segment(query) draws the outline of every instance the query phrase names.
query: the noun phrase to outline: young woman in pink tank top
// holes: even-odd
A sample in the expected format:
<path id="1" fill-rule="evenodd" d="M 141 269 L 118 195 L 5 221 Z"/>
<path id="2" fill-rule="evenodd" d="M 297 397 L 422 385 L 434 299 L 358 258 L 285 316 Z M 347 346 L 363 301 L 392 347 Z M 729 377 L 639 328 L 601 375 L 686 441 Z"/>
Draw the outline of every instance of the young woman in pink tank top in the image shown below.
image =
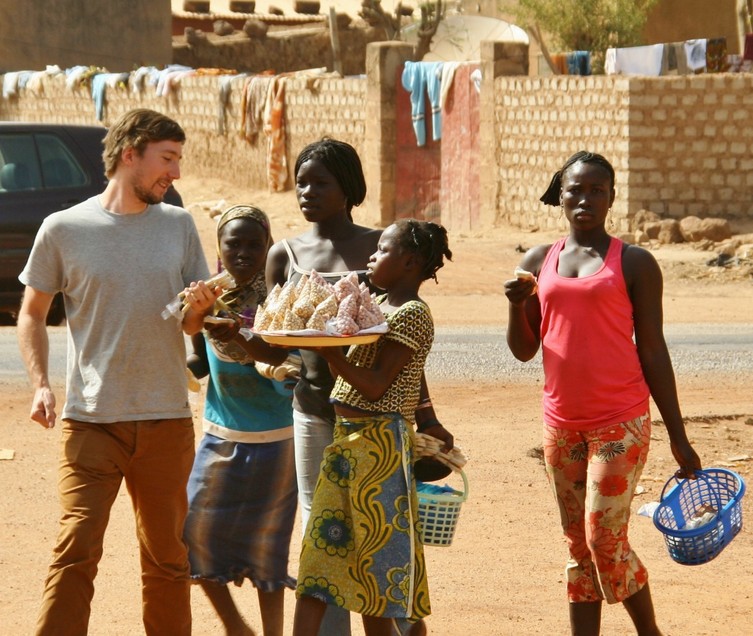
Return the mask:
<path id="1" fill-rule="evenodd" d="M 528 362 L 541 347 L 544 369 L 544 451 L 547 475 L 560 508 L 561 521 L 570 552 L 566 569 L 571 631 L 581 636 L 599 635 L 602 601 L 624 604 L 640 636 L 659 635 L 645 568 L 631 547 L 627 535 L 631 501 L 647 456 L 650 439 L 649 397 L 654 399 L 669 434 L 672 452 L 679 466 L 678 476 L 692 478 L 702 464 L 687 437 L 679 405 L 672 365 L 663 334 L 662 303 L 662 273 L 650 252 L 609 235 L 604 224 L 615 197 L 613 167 L 603 156 L 583 151 L 573 154 L 554 176 L 541 202 L 560 206 L 571 227 L 568 236 L 551 245 L 535 246 L 525 254 L 519 267 L 528 272 L 504 283 L 509 304 L 508 345 L 515 358 Z"/>

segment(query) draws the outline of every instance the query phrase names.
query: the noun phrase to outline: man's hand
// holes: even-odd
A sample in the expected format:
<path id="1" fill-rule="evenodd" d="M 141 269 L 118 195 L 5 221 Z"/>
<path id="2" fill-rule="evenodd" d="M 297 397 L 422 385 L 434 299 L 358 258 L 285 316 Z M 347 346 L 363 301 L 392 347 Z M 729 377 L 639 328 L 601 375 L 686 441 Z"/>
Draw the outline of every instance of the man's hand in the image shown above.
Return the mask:
<path id="1" fill-rule="evenodd" d="M 36 390 L 34 396 L 30 413 L 30 418 L 45 428 L 49 429 L 54 428 L 56 420 L 56 411 L 55 413 L 56 400 L 53 391 L 48 387 L 43 387 Z"/>

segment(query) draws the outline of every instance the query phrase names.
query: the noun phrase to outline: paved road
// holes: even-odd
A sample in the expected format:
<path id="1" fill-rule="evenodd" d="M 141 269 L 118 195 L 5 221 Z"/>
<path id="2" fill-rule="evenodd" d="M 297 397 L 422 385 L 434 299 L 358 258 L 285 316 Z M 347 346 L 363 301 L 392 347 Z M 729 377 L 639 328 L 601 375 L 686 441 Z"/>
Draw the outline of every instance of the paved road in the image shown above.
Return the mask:
<path id="1" fill-rule="evenodd" d="M 525 364 L 514 359 L 505 345 L 503 328 L 496 329 L 488 328 L 466 328 L 438 329 L 434 346 L 427 363 L 427 376 L 433 379 L 452 380 L 499 380 L 514 381 L 542 377 L 540 356 Z M 666 337 L 677 374 L 711 372 L 744 373 L 753 376 L 753 323 L 716 325 L 696 324 L 668 325 L 665 330 Z M 0 380 L 21 379 L 25 377 L 17 346 L 15 327 L 1 327 L 0 332 Z M 62 381 L 64 376 L 66 339 L 64 328 L 58 327 L 50 329 L 51 353 L 51 373 L 53 381 Z"/>
<path id="2" fill-rule="evenodd" d="M 427 363 L 427 376 L 434 378 L 450 379 L 505 379 L 509 381 L 534 377 L 542 377 L 540 353 L 534 360 L 527 363 L 518 362 L 509 352 L 505 342 L 504 329 L 438 329 L 435 343 Z M 666 325 L 665 335 L 677 374 L 710 372 L 753 373 L 753 324 L 711 325 L 705 324 Z"/>

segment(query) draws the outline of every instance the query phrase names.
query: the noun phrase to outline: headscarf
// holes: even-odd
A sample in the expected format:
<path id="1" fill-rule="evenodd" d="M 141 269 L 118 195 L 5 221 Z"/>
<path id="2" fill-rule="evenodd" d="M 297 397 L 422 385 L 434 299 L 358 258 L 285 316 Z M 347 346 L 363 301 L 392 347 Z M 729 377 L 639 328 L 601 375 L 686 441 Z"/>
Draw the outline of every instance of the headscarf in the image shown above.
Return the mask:
<path id="1" fill-rule="evenodd" d="M 217 251 L 218 257 L 221 256 L 220 239 L 220 234 L 223 227 L 230 221 L 241 218 L 245 218 L 253 220 L 260 224 L 267 234 L 267 251 L 273 244 L 273 239 L 271 233 L 271 226 L 268 216 L 261 210 L 254 206 L 241 204 L 232 206 L 225 210 L 219 218 L 217 224 Z"/>
<path id="2" fill-rule="evenodd" d="M 247 282 L 223 293 L 219 299 L 235 312 L 245 318 L 247 322 L 252 322 L 256 311 L 256 307 L 266 299 L 267 291 L 264 269 L 258 272 Z M 217 224 L 217 249 L 218 257 L 221 258 L 220 236 L 223 228 L 228 222 L 238 219 L 247 219 L 255 221 L 265 230 L 267 238 L 266 251 L 273 245 L 273 240 L 269 218 L 262 210 L 250 205 L 235 205 L 225 210 L 219 218 Z"/>

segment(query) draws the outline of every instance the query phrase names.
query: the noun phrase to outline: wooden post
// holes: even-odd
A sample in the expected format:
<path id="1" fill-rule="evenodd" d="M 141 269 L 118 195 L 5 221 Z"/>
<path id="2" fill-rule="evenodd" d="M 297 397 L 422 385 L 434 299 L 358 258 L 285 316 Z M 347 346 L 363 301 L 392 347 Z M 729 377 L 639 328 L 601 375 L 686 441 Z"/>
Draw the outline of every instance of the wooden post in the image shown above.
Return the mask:
<path id="1" fill-rule="evenodd" d="M 331 43 L 333 58 L 333 70 L 341 76 L 343 75 L 342 68 L 342 63 L 340 49 L 339 33 L 337 24 L 336 9 L 331 6 L 329 12 L 329 22 Z"/>

